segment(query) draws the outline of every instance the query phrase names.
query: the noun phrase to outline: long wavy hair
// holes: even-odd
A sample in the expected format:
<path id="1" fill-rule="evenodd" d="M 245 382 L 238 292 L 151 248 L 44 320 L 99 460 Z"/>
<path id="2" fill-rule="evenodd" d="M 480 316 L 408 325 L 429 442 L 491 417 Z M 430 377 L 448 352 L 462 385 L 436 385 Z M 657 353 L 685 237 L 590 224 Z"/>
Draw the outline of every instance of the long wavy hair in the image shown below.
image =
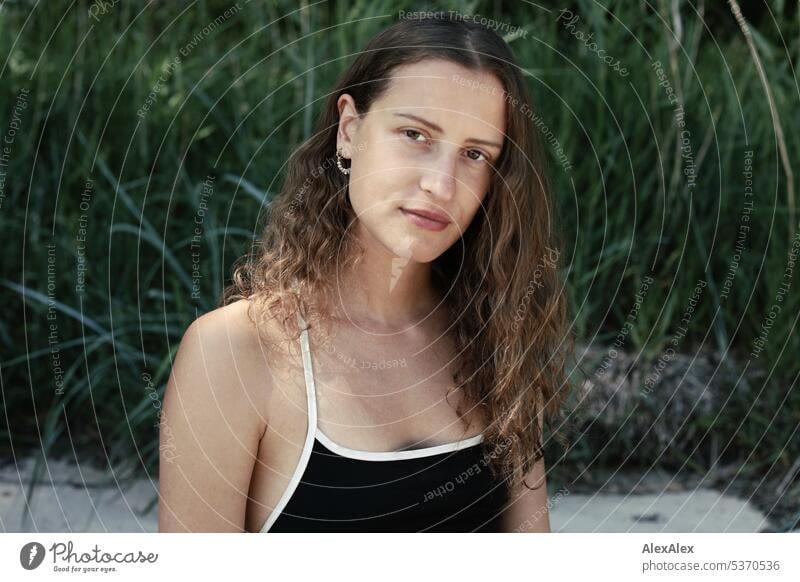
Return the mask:
<path id="1" fill-rule="evenodd" d="M 351 95 L 361 117 L 387 88 L 394 68 L 432 58 L 446 59 L 472 70 L 492 72 L 502 83 L 506 93 L 506 140 L 489 190 L 478 213 L 460 239 L 431 264 L 435 280 L 446 291 L 446 303 L 460 364 L 452 379 L 465 396 L 456 410 L 463 420 L 467 409 L 481 418 L 484 428 L 484 462 L 495 476 L 502 475 L 509 488 L 518 485 L 543 454 L 543 429 L 561 418 L 568 388 L 564 365 L 574 349 L 574 339 L 568 331 L 567 299 L 558 274 L 561 243 L 554 224 L 554 211 L 541 146 L 532 122 L 533 111 L 528 91 L 508 45 L 493 31 L 468 19 L 430 18 L 397 21 L 375 36 L 340 77 L 319 116 L 314 134 L 289 157 L 283 189 L 268 207 L 263 237 L 234 265 L 232 281 L 220 297 L 219 306 L 250 298 L 250 318 L 256 323 L 276 317 L 290 337 L 297 338 L 300 331 L 295 316 L 298 310 L 307 323 L 330 320 L 337 266 L 355 266 L 364 254 L 349 228 L 356 217 L 349 201 L 348 178 L 335 165 L 336 139 L 339 116 L 336 100 L 345 92 Z M 566 442 L 560 431 L 553 431 L 557 441 Z"/>

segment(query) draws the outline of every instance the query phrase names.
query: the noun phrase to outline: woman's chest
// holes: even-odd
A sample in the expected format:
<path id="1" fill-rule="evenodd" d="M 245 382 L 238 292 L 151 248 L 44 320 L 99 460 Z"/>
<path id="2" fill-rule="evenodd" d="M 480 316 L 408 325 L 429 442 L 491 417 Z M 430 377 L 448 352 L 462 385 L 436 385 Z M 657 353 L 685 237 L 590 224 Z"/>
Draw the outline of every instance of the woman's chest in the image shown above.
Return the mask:
<path id="1" fill-rule="evenodd" d="M 367 341 L 343 332 L 335 337 L 321 338 L 312 349 L 313 374 L 320 427 L 326 435 L 357 444 L 359 449 L 392 450 L 402 443 L 422 437 L 427 441 L 450 442 L 452 436 L 462 434 L 463 430 L 455 409 L 461 398 L 461 391 L 457 389 L 454 377 L 458 364 L 454 347 L 444 337 L 427 337 L 404 339 L 377 337 Z"/>
<path id="2" fill-rule="evenodd" d="M 260 442 L 251 484 L 247 521 L 249 530 L 258 531 L 289 485 L 305 449 L 313 445 L 313 438 L 319 430 L 329 439 L 344 447 L 361 451 L 391 451 L 432 446 L 453 442 L 477 435 L 482 431 L 475 414 L 467 414 L 474 419 L 471 427 L 459 419 L 456 408 L 460 401 L 452 376 L 455 364 L 450 345 L 432 343 L 421 350 L 419 345 L 353 342 L 342 336 L 326 342 L 310 342 L 309 366 L 303 366 L 301 357 L 272 376 L 273 388 L 268 407 L 269 424 Z M 316 410 L 316 423 L 311 427 L 308 422 L 310 405 Z"/>

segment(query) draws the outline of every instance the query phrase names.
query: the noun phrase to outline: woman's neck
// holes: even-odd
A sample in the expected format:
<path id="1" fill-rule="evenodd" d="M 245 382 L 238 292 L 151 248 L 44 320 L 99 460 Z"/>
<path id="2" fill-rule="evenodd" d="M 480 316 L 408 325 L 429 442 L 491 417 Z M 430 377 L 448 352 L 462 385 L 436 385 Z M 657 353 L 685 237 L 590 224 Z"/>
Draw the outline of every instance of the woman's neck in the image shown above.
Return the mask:
<path id="1" fill-rule="evenodd" d="M 351 270 L 339 271 L 336 279 L 333 299 L 337 312 L 336 317 L 351 321 L 375 331 L 396 331 L 420 325 L 439 311 L 442 306 L 442 295 L 437 286 L 430 264 L 394 256 L 388 253 L 366 252 L 364 257 Z"/>

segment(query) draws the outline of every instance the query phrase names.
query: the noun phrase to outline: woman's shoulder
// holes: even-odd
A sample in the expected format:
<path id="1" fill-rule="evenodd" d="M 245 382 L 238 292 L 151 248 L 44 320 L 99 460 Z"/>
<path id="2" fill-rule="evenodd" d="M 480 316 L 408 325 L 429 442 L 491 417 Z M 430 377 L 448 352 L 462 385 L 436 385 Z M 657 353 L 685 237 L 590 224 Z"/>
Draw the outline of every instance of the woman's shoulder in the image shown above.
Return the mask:
<path id="1" fill-rule="evenodd" d="M 198 317 L 190 326 L 204 337 L 206 341 L 210 342 L 212 347 L 223 347 L 234 348 L 237 353 L 243 350 L 263 349 L 267 345 L 278 344 L 286 340 L 285 332 L 275 319 L 266 319 L 258 318 L 256 314 L 257 307 L 254 301 L 245 298 L 212 310 Z"/>
<path id="2" fill-rule="evenodd" d="M 248 299 L 241 299 L 236 301 L 212 310 L 201 315 L 194 320 L 191 325 L 195 326 L 200 325 L 213 328 L 217 331 L 222 331 L 222 327 L 227 331 L 233 331 L 239 336 L 246 335 L 248 330 L 250 321 L 249 312 L 254 302 Z"/>
<path id="3" fill-rule="evenodd" d="M 159 513 L 160 531 L 229 531 L 244 523 L 246 496 L 260 442 L 269 424 L 268 400 L 273 384 L 264 358 L 260 353 L 255 325 L 249 320 L 247 304 L 238 302 L 214 310 L 195 319 L 184 333 L 173 363 L 163 402 L 160 419 L 160 475 L 159 488 L 162 500 Z M 207 506 L 214 511 L 197 511 Z"/>
<path id="4" fill-rule="evenodd" d="M 266 407 L 271 391 L 272 366 L 278 363 L 277 351 L 272 344 L 280 344 L 282 332 L 275 322 L 269 322 L 256 324 L 251 316 L 252 301 L 243 299 L 203 314 L 193 321 L 185 332 L 173 366 L 188 381 L 182 391 L 190 398 L 202 400 L 208 398 L 216 402 L 237 402 L 244 406 L 250 406 L 263 420 L 267 415 Z"/>
<path id="5" fill-rule="evenodd" d="M 184 343 L 198 344 L 196 347 L 201 349 L 203 353 L 212 354 L 217 358 L 233 358 L 244 350 L 250 350 L 256 335 L 256 329 L 248 315 L 249 300 L 241 300 L 215 309 L 197 317 L 186 330 L 182 342 L 182 350 Z"/>

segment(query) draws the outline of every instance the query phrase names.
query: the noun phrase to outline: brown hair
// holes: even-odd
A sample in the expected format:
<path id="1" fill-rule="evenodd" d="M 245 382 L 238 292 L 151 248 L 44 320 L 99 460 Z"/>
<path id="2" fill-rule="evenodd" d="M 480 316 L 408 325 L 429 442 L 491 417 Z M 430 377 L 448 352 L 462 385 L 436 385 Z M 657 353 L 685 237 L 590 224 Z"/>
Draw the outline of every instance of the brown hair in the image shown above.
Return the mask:
<path id="1" fill-rule="evenodd" d="M 574 340 L 568 330 L 567 301 L 558 273 L 560 241 L 553 226 L 554 211 L 541 148 L 531 120 L 532 111 L 528 90 L 507 44 L 492 30 L 464 19 L 428 18 L 396 21 L 373 38 L 337 81 L 319 117 L 315 132 L 288 160 L 285 184 L 269 209 L 262 240 L 234 265 L 233 282 L 223 291 L 220 306 L 247 297 L 256 313 L 254 321 L 275 316 L 296 336 L 295 312 L 299 310 L 306 322 L 329 319 L 336 265 L 353 266 L 363 254 L 347 227 L 356 219 L 348 197 L 348 178 L 337 169 L 334 161 L 339 114 L 336 101 L 344 92 L 351 95 L 362 117 L 388 86 L 393 69 L 429 58 L 443 58 L 473 70 L 491 72 L 501 81 L 506 92 L 506 138 L 482 211 L 478 212 L 462 238 L 431 264 L 438 283 L 448 290 L 446 302 L 460 359 L 459 372 L 454 375 L 455 385 L 464 389 L 465 403 L 481 416 L 484 426 L 485 459 L 494 474 L 501 472 L 513 488 L 543 455 L 542 422 L 551 423 L 562 415 L 567 389 L 564 364 L 574 348 Z"/>

